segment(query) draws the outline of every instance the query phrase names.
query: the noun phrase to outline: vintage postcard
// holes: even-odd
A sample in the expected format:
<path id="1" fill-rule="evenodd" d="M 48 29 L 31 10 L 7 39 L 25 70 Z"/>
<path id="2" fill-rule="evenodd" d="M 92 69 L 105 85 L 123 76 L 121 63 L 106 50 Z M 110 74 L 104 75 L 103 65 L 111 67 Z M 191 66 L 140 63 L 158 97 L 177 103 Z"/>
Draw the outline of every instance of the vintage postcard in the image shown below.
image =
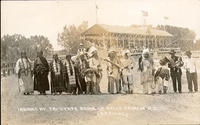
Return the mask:
<path id="1" fill-rule="evenodd" d="M 1 124 L 6 125 L 113 125 L 196 125 L 200 125 L 200 31 L 200 0 L 57 0 L 9 1 L 3 0 L 1 3 Z"/>

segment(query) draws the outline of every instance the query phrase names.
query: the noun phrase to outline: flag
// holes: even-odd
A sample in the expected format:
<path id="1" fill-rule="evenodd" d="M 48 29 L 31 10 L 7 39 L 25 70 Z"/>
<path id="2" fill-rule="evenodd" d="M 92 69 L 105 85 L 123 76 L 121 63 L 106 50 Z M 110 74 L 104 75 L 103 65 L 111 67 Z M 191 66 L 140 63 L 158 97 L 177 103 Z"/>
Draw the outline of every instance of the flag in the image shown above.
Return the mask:
<path id="1" fill-rule="evenodd" d="M 164 19 L 167 20 L 170 18 L 165 16 Z"/>
<path id="2" fill-rule="evenodd" d="M 148 16 L 148 12 L 147 11 L 143 11 L 142 9 L 141 13 L 142 11 L 142 15 L 147 17 Z"/>

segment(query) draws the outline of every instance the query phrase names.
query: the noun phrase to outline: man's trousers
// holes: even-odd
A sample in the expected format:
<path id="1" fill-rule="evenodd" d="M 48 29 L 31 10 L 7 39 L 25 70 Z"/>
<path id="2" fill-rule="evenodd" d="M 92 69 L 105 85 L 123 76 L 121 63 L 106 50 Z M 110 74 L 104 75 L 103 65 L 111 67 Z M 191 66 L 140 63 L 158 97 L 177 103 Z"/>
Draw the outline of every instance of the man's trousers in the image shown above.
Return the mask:
<path id="1" fill-rule="evenodd" d="M 192 73 L 191 73 L 187 71 L 186 74 L 188 85 L 188 89 L 191 93 L 193 90 L 193 85 L 194 87 L 194 91 L 198 91 L 198 87 L 197 78 L 197 73 L 196 72 Z"/>

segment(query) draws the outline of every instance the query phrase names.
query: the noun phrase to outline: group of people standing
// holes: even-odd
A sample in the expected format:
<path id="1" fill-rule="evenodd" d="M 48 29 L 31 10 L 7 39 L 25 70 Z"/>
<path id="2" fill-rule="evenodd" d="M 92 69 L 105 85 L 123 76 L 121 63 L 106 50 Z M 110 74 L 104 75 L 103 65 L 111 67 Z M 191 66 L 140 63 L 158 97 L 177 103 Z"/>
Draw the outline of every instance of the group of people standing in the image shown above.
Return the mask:
<path id="1" fill-rule="evenodd" d="M 74 94 L 83 94 L 81 93 L 90 94 L 100 94 L 100 88 L 99 84 L 102 77 L 102 71 L 100 63 L 98 57 L 96 48 L 92 47 L 87 51 L 90 51 L 86 54 L 85 50 L 82 46 L 78 51 L 77 55 L 72 57 L 71 55 L 66 55 L 66 58 L 63 60 L 59 59 L 58 55 L 54 53 L 52 61 L 48 63 L 46 59 L 43 55 L 42 51 L 38 52 L 35 61 L 32 61 L 27 57 L 26 52 L 21 52 L 21 57 L 16 63 L 15 71 L 18 77 L 19 91 L 25 95 L 33 94 L 36 90 L 42 95 L 46 95 L 46 91 L 51 90 L 51 94 L 55 95 L 57 94 L 61 94 L 64 92 Z"/>
<path id="2" fill-rule="evenodd" d="M 108 54 L 107 58 L 103 58 L 99 57 L 98 49 L 93 46 L 87 49 L 84 48 L 82 43 L 79 48 L 76 56 L 67 55 L 64 60 L 59 59 L 58 55 L 54 53 L 52 61 L 49 64 L 46 59 L 43 55 L 43 52 L 41 51 L 37 53 L 37 57 L 33 63 L 27 56 L 25 52 L 21 52 L 21 58 L 17 61 L 15 70 L 18 75 L 19 91 L 26 95 L 32 94 L 35 91 L 37 91 L 44 96 L 51 86 L 51 94 L 55 95 L 57 94 L 61 94 L 64 92 L 74 94 L 101 94 L 100 85 L 103 76 L 102 61 L 105 61 L 107 68 L 106 67 L 108 82 L 108 93 L 112 94 L 123 93 L 132 94 L 134 89 L 134 74 L 135 60 L 131 58 L 131 54 L 129 50 L 124 50 L 119 52 L 115 49 L 112 48 L 108 50 Z M 181 78 L 182 72 L 181 68 L 183 67 L 186 68 L 186 71 L 188 83 L 188 88 L 191 93 L 193 90 L 193 84 L 194 86 L 194 91 L 198 92 L 197 73 L 195 61 L 191 57 L 192 52 L 188 51 L 186 53 L 187 57 L 188 57 L 184 63 L 181 57 L 175 56 L 176 51 L 172 50 L 170 53 L 171 57 L 165 57 L 159 61 L 159 65 L 155 69 L 154 60 L 149 53 L 148 49 L 144 49 L 141 55 L 138 60 L 138 72 L 140 72 L 141 82 L 142 87 L 143 85 L 143 93 L 148 94 L 163 93 L 167 93 L 169 83 L 170 75 L 172 80 L 174 92 L 182 93 Z"/>
<path id="3" fill-rule="evenodd" d="M 124 50 L 120 53 L 119 53 L 114 49 L 113 48 L 108 51 L 108 59 L 106 59 L 107 63 L 107 67 L 108 81 L 108 92 L 112 94 L 116 93 L 120 93 L 124 92 L 128 94 L 134 93 L 133 92 L 133 69 L 135 65 L 134 60 L 130 58 L 131 56 L 131 54 L 129 50 Z"/>
<path id="4" fill-rule="evenodd" d="M 71 60 L 71 56 L 69 55 L 66 56 L 66 60 L 63 62 L 59 59 L 57 54 L 53 54 L 53 59 L 49 64 L 46 59 L 43 55 L 43 51 L 41 51 L 37 53 L 37 57 L 33 63 L 28 57 L 27 57 L 25 52 L 21 52 L 21 58 L 17 61 L 15 71 L 16 69 L 16 74 L 18 75 L 19 91 L 26 95 L 33 94 L 34 90 L 39 92 L 42 95 L 46 95 L 46 91 L 48 91 L 50 87 L 49 84 L 50 81 L 51 89 L 51 94 L 55 95 L 56 94 L 60 94 L 65 91 L 66 92 L 71 91 L 69 92 L 74 92 L 74 84 L 76 84 L 75 76 L 75 72 L 73 64 Z M 50 78 L 49 76 L 48 78 L 49 74 L 50 72 Z"/>
<path id="5" fill-rule="evenodd" d="M 173 50 L 170 51 L 170 57 L 165 57 L 159 60 L 159 66 L 156 67 L 154 64 L 154 60 L 149 54 L 148 49 L 145 49 L 142 54 L 142 55 L 139 59 L 139 70 L 141 73 L 141 83 L 143 86 L 143 91 L 145 94 L 149 94 L 149 93 L 153 94 L 157 93 L 161 94 L 162 93 L 167 93 L 169 82 L 170 76 L 172 81 L 173 89 L 174 93 L 178 93 L 176 92 L 182 93 L 182 68 L 186 69 L 186 73 L 188 84 L 188 88 L 189 92 L 196 92 L 198 91 L 197 74 L 197 62 L 196 60 L 191 58 L 191 54 L 192 55 L 191 51 L 187 51 L 185 52 L 186 58 L 184 62 L 182 58 L 183 57 L 175 56 L 176 52 Z M 193 88 L 194 85 L 194 90 Z"/>

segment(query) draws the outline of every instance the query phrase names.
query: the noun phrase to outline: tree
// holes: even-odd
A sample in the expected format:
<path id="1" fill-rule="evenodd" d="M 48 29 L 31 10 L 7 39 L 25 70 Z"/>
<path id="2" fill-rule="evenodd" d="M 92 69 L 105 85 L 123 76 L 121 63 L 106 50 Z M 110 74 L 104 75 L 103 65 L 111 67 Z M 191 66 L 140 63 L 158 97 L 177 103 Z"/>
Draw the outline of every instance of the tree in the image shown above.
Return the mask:
<path id="1" fill-rule="evenodd" d="M 199 39 L 195 41 L 197 42 L 195 43 L 194 44 L 194 50 L 198 50 L 199 52 L 200 48 L 200 39 Z"/>
<path id="2" fill-rule="evenodd" d="M 171 42 L 173 43 L 174 41 L 174 44 L 170 44 L 172 45 L 168 47 L 179 47 L 183 50 L 187 50 L 190 49 L 190 50 L 194 49 L 195 46 L 193 42 L 195 38 L 196 35 L 195 32 L 187 28 L 178 27 L 166 25 L 158 25 L 157 28 L 161 30 L 164 30 L 168 32 L 173 35 L 172 40 Z"/>
<path id="3" fill-rule="evenodd" d="M 15 34 L 13 35 L 4 35 L 1 39 L 1 45 L 2 43 L 1 50 L 1 59 L 5 61 L 10 61 L 8 62 L 16 61 L 17 57 L 21 56 L 20 55 L 20 51 L 22 51 L 26 45 L 27 38 L 26 38 L 23 36 L 19 34 Z"/>
<path id="4" fill-rule="evenodd" d="M 46 55 L 50 55 L 52 52 L 53 51 L 52 44 L 50 44 L 50 42 L 47 37 L 46 37 L 39 35 L 40 36 L 34 35 L 36 36 L 31 36 L 29 40 L 29 43 L 32 45 L 28 46 L 32 49 L 35 49 L 35 51 L 39 51 L 42 50 L 45 56 Z M 29 52 L 32 54 L 37 54 L 35 53 Z"/>
<path id="5" fill-rule="evenodd" d="M 75 54 L 77 52 L 79 45 L 81 42 L 81 33 L 85 31 L 88 27 L 88 23 L 89 22 L 85 21 L 77 27 L 75 25 L 65 26 L 64 27 L 62 32 L 58 34 L 58 38 L 57 40 L 60 45 L 61 45 L 71 53 Z"/>
<path id="6" fill-rule="evenodd" d="M 43 36 L 31 36 L 30 38 L 26 38 L 26 37 L 20 34 L 15 34 L 13 35 L 4 35 L 1 39 L 1 59 L 6 62 L 16 62 L 17 60 L 20 56 L 21 51 L 23 51 L 27 52 L 27 56 L 31 58 L 35 58 L 36 57 L 36 53 L 37 49 L 39 50 L 43 50 L 44 52 L 48 54 L 52 49 L 52 44 L 51 46 L 49 39 Z"/>

